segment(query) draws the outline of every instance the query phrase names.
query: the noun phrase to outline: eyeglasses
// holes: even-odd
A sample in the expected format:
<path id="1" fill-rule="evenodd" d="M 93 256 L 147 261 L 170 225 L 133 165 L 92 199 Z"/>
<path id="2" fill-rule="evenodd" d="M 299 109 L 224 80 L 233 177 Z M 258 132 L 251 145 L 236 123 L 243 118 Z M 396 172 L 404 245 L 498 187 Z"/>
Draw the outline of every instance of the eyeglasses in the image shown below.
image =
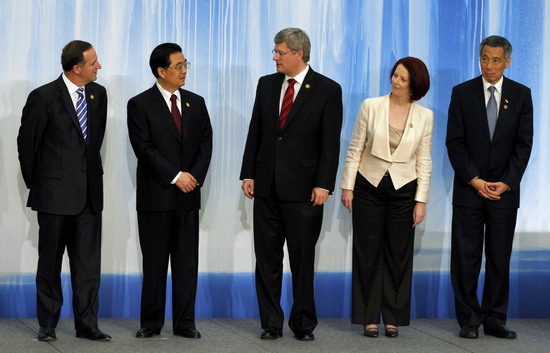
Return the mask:
<path id="1" fill-rule="evenodd" d="M 186 62 L 177 64 L 178 65 L 173 66 L 169 66 L 166 68 L 171 68 L 179 71 L 183 71 L 184 67 L 185 69 L 189 69 L 191 65 L 191 62 L 187 61 Z"/>
<path id="2" fill-rule="evenodd" d="M 277 50 L 275 50 L 275 49 L 271 51 L 273 55 L 283 56 L 291 52 L 291 51 L 284 52 Z"/>

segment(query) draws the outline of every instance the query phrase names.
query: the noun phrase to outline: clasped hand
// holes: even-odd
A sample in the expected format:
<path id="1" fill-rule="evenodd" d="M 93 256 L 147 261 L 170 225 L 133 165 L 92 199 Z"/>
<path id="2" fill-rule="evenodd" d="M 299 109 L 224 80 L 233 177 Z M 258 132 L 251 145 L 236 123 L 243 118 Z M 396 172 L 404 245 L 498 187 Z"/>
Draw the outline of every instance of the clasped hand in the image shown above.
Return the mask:
<path id="1" fill-rule="evenodd" d="M 197 181 L 190 173 L 186 172 L 181 172 L 181 173 L 176 181 L 175 185 L 181 190 L 185 193 L 187 193 L 195 189 L 197 185 Z"/>
<path id="2" fill-rule="evenodd" d="M 477 190 L 478 194 L 480 196 L 490 200 L 501 200 L 501 194 L 509 190 L 509 186 L 502 182 L 488 182 L 482 179 L 478 178 L 473 178 L 470 184 L 473 188 Z"/>

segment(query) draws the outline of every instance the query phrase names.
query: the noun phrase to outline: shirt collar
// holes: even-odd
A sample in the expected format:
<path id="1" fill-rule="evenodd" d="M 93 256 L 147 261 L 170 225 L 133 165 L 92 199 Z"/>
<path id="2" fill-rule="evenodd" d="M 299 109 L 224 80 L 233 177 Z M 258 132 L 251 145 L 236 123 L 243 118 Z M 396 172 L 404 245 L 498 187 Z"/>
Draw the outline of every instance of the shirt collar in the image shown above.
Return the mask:
<path id="1" fill-rule="evenodd" d="M 295 79 L 301 86 L 303 82 L 307 73 L 309 70 L 309 65 L 306 65 L 306 67 L 304 70 L 294 77 L 291 77 L 287 75 L 285 75 L 285 82 L 286 82 L 291 78 Z"/>
<path id="2" fill-rule="evenodd" d="M 76 85 L 71 81 L 68 79 L 64 72 L 63 71 L 62 76 L 63 80 L 70 94 L 71 94 L 77 91 L 80 87 Z"/>
<path id="3" fill-rule="evenodd" d="M 501 93 L 502 92 L 502 88 L 503 80 L 504 76 L 501 77 L 499 81 L 495 84 L 493 85 L 490 83 L 482 76 L 484 91 L 487 91 L 490 86 L 495 86 L 497 92 Z"/>
<path id="4" fill-rule="evenodd" d="M 180 92 L 180 90 L 179 89 L 172 93 L 164 89 L 157 81 L 156 84 L 157 87 L 162 95 L 166 101 L 169 101 L 173 93 L 174 94 L 175 94 L 177 98 L 177 100 L 181 101 Z"/>

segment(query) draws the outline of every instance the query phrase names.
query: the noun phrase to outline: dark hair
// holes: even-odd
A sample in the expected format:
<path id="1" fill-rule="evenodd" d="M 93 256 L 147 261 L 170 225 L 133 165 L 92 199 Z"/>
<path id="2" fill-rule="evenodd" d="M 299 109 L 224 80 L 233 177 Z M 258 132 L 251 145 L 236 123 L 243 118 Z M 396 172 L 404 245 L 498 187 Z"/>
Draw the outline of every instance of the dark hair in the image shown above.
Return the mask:
<path id="1" fill-rule="evenodd" d="M 84 57 L 83 53 L 93 46 L 89 43 L 84 41 L 78 40 L 73 40 L 64 46 L 62 50 L 61 57 L 61 61 L 62 67 L 65 72 L 71 71 L 74 66 L 84 63 Z"/>
<path id="2" fill-rule="evenodd" d="M 162 68 L 166 68 L 171 65 L 170 59 L 170 55 L 174 53 L 181 53 L 182 51 L 181 47 L 177 44 L 173 43 L 164 43 L 159 45 L 152 51 L 149 62 L 151 70 L 156 79 L 159 77 L 157 70 L 160 66 Z"/>
<path id="3" fill-rule="evenodd" d="M 308 36 L 302 29 L 296 28 L 285 28 L 277 33 L 274 38 L 274 43 L 279 44 L 285 42 L 288 48 L 294 53 L 301 49 L 303 52 L 303 61 L 307 63 L 310 59 L 311 44 Z"/>
<path id="4" fill-rule="evenodd" d="M 505 38 L 500 36 L 494 35 L 486 38 L 482 40 L 479 47 L 479 51 L 480 57 L 481 57 L 484 46 L 497 47 L 502 47 L 504 51 L 504 55 L 505 59 L 507 59 L 511 56 L 512 52 L 512 46 L 510 42 Z"/>
<path id="5" fill-rule="evenodd" d="M 429 73 L 427 68 L 425 64 L 420 59 L 413 57 L 404 57 L 396 62 L 391 71 L 390 80 L 394 73 L 398 65 L 401 64 L 406 68 L 409 74 L 410 80 L 409 84 L 411 92 L 411 101 L 417 101 L 423 97 L 428 91 L 430 87 L 430 82 Z"/>

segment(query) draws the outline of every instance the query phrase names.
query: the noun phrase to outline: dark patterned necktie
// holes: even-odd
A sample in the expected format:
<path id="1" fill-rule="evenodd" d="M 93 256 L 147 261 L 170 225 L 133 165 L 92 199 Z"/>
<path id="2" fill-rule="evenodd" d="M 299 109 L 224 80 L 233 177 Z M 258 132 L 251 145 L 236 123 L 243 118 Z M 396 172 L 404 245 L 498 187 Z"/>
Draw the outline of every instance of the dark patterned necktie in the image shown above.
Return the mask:
<path id="1" fill-rule="evenodd" d="M 173 94 L 170 99 L 172 103 L 171 108 L 172 117 L 177 127 L 180 134 L 182 133 L 182 118 L 179 110 L 177 104 L 177 95 Z"/>

